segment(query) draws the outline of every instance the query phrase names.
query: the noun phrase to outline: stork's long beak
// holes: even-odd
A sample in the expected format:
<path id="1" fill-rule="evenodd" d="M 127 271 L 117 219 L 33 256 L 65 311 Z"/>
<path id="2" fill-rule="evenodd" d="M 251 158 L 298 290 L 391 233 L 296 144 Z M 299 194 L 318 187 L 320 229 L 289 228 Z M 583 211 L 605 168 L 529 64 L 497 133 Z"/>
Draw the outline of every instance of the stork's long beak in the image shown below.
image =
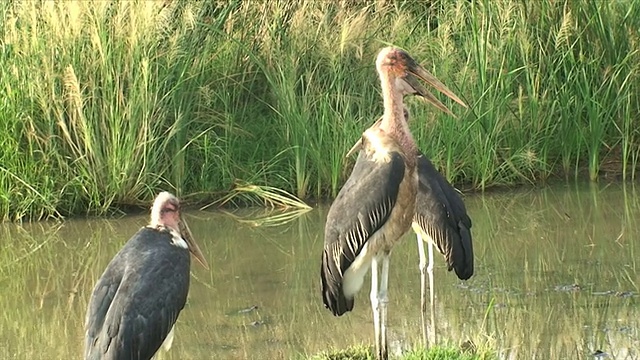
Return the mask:
<path id="1" fill-rule="evenodd" d="M 358 151 L 362 148 L 362 138 L 361 136 L 358 140 L 352 147 L 348 152 L 345 157 L 346 158 L 350 157 L 352 155 Z M 370 127 L 372 128 L 378 125 L 382 121 L 382 117 L 381 117 Z M 406 107 L 405 109 L 405 120 L 407 116 L 406 113 Z"/>
<path id="2" fill-rule="evenodd" d="M 435 77 L 419 65 L 413 61 L 407 61 L 407 73 L 404 77 L 400 78 L 400 85 L 403 81 L 406 88 L 401 88 L 402 94 L 415 94 L 422 97 L 427 101 L 448 114 L 453 115 L 445 105 L 443 104 L 420 83 L 417 79 L 421 79 L 459 104 L 466 108 L 468 107 L 461 99 Z"/>
<path id="3" fill-rule="evenodd" d="M 199 247 L 195 241 L 192 233 L 191 232 L 189 227 L 184 219 L 180 215 L 180 220 L 179 225 L 180 229 L 180 233 L 184 240 L 186 241 L 190 251 L 198 262 L 206 269 L 208 270 L 209 268 L 208 264 L 202 252 Z"/>
<path id="4" fill-rule="evenodd" d="M 359 138 L 358 140 L 348 152 L 345 157 L 347 158 L 351 156 L 353 154 L 358 151 L 362 148 L 362 138 Z"/>

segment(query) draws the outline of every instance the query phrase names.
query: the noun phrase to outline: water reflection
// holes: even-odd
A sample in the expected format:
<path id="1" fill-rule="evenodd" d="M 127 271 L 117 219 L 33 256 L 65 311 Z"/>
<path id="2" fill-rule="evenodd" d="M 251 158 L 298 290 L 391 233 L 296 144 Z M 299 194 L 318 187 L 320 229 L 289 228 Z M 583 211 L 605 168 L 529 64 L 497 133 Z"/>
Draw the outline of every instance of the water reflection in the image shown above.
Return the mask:
<path id="1" fill-rule="evenodd" d="M 639 359 L 640 333 L 638 250 L 640 198 L 634 185 L 585 185 L 470 195 L 465 200 L 473 221 L 476 276 L 464 283 L 446 271 L 442 259 L 435 262 L 438 340 L 456 344 L 468 339 L 494 347 L 504 359 L 592 359 L 591 354 L 600 349 L 616 359 Z M 328 207 L 321 207 L 285 223 L 241 222 L 235 217 L 263 217 L 247 210 L 233 213 L 193 212 L 187 218 L 213 270 L 207 271 L 194 265 L 191 291 L 186 309 L 177 322 L 175 346 L 163 359 L 297 359 L 330 348 L 373 342 L 371 315 L 367 286 L 360 292 L 353 312 L 338 319 L 322 307 L 319 274 L 324 222 Z M 0 357 L 20 359 L 80 358 L 82 353 L 83 325 L 86 306 L 94 282 L 123 243 L 147 221 L 146 215 L 112 220 L 68 220 L 63 223 L 7 224 L 1 225 L 0 305 L 4 310 L 0 322 Z M 420 344 L 420 301 L 418 259 L 415 237 L 410 233 L 391 257 L 389 332 L 390 344 L 397 349 Z"/>

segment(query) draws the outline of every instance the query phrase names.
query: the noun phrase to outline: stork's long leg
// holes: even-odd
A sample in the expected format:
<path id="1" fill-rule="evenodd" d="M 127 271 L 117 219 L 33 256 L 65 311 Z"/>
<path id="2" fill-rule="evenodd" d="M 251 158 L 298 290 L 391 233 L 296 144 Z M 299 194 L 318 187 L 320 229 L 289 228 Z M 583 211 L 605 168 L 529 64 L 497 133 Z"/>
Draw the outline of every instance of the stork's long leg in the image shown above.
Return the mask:
<path id="1" fill-rule="evenodd" d="M 165 352 L 170 350 L 171 347 L 174 339 L 175 325 L 174 323 L 169 333 L 166 337 L 162 345 L 162 349 L 163 348 Z"/>
<path id="2" fill-rule="evenodd" d="M 371 285 L 370 298 L 373 315 L 374 325 L 375 342 L 376 354 L 381 354 L 381 338 L 380 309 L 378 295 L 378 260 L 374 257 L 372 261 L 371 268 Z"/>
<path id="3" fill-rule="evenodd" d="M 429 239 L 428 244 L 428 252 L 429 262 L 427 270 L 429 277 L 430 300 L 431 312 L 431 327 L 433 336 L 432 337 L 432 344 L 435 344 L 437 340 L 437 333 L 435 325 L 435 319 L 436 313 L 435 309 L 434 288 L 434 281 L 433 272 L 434 262 L 433 247 L 434 247 L 432 239 Z"/>
<path id="4" fill-rule="evenodd" d="M 431 341 L 432 345 L 436 343 L 435 314 L 434 287 L 433 268 L 434 264 L 433 243 L 430 238 L 424 239 L 418 231 L 417 233 L 418 249 L 420 262 L 419 263 L 419 267 L 421 275 L 421 315 L 423 339 L 425 346 L 427 346 L 429 342 L 428 335 L 426 313 L 427 308 L 426 301 L 426 276 L 428 273 L 429 281 L 430 303 L 430 308 L 431 312 L 430 317 L 432 333 Z M 427 263 L 427 257 L 424 250 L 424 242 L 427 242 L 428 250 L 428 266 Z"/>
<path id="5" fill-rule="evenodd" d="M 163 342 L 161 346 L 162 351 L 158 350 L 151 359 L 152 360 L 162 360 L 166 358 L 166 354 L 170 349 L 172 347 L 173 339 L 174 341 L 175 324 L 174 324 Z"/>
<path id="6" fill-rule="evenodd" d="M 380 305 L 381 319 L 381 330 L 382 350 L 379 356 L 381 360 L 388 360 L 387 332 L 387 313 L 388 297 L 387 293 L 388 285 L 389 261 L 389 253 L 384 253 L 382 260 L 382 269 L 381 273 L 380 286 L 378 296 L 379 301 Z"/>
<path id="7" fill-rule="evenodd" d="M 425 252 L 424 247 L 424 242 L 419 232 L 416 232 L 418 245 L 419 259 L 419 267 L 421 278 L 421 320 L 423 340 L 425 348 L 428 344 L 427 325 L 426 312 L 427 308 L 426 303 L 426 271 L 427 261 Z"/>
<path id="8" fill-rule="evenodd" d="M 376 341 L 376 358 L 379 360 L 388 360 L 386 329 L 387 307 L 388 299 L 387 295 L 389 262 L 389 255 L 385 253 L 382 257 L 382 266 L 380 279 L 378 271 L 379 259 L 374 257 L 371 267 L 372 281 L 370 296 L 374 320 L 374 329 Z"/>

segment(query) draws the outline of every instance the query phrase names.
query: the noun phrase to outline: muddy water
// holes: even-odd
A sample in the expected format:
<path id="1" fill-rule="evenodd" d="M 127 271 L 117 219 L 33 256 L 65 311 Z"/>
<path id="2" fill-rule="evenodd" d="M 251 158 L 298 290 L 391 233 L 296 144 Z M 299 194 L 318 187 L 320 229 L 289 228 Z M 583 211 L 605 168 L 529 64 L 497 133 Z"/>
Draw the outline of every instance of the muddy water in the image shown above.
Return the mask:
<path id="1" fill-rule="evenodd" d="M 630 185 L 556 185 L 545 189 L 469 195 L 465 199 L 473 224 L 476 275 L 464 283 L 445 270 L 441 257 L 436 257 L 436 266 L 437 334 L 440 342 L 457 344 L 467 340 L 494 348 L 503 359 L 590 359 L 597 349 L 616 359 L 640 359 L 640 189 Z M 372 343 L 373 335 L 367 283 L 359 295 L 353 312 L 337 319 L 321 306 L 319 271 L 326 208 L 321 206 L 287 223 L 272 226 L 256 221 L 244 221 L 264 214 L 245 210 L 231 215 L 218 212 L 189 212 L 188 220 L 212 268 L 209 272 L 194 264 L 189 302 L 178 320 L 173 348 L 162 359 L 300 359 L 325 349 Z M 81 359 L 85 310 L 94 282 L 123 243 L 146 222 L 146 215 L 105 220 L 68 220 L 63 223 L 7 224 L 0 225 L 0 308 L 0 359 Z M 410 233 L 392 255 L 390 275 L 389 338 L 395 352 L 420 343 L 418 259 L 415 238 Z"/>

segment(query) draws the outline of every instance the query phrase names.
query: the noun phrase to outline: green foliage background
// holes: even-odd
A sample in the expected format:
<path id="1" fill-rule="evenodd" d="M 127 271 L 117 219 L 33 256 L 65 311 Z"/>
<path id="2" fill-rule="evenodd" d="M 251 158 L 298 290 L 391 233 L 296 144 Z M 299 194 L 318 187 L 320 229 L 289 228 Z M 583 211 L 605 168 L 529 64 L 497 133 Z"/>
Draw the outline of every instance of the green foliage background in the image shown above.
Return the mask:
<path id="1" fill-rule="evenodd" d="M 467 188 L 484 189 L 490 186 L 539 183 L 553 176 L 598 178 L 603 172 L 633 180 L 640 153 L 639 140 L 640 4 L 636 1 L 558 0 L 342 1 L 235 1 L 47 1 L 3 2 L 0 41 L 0 219 L 37 219 L 73 214 L 103 214 L 121 206 L 146 204 L 160 189 L 173 191 L 191 203 L 277 204 L 284 191 L 303 200 L 334 197 L 348 175 L 352 159 L 344 159 L 345 152 L 382 111 L 374 59 L 379 49 L 390 44 L 403 47 L 467 102 L 468 110 L 446 103 L 459 118 L 454 119 L 422 103 L 411 101 L 413 135 L 450 181 Z"/>

